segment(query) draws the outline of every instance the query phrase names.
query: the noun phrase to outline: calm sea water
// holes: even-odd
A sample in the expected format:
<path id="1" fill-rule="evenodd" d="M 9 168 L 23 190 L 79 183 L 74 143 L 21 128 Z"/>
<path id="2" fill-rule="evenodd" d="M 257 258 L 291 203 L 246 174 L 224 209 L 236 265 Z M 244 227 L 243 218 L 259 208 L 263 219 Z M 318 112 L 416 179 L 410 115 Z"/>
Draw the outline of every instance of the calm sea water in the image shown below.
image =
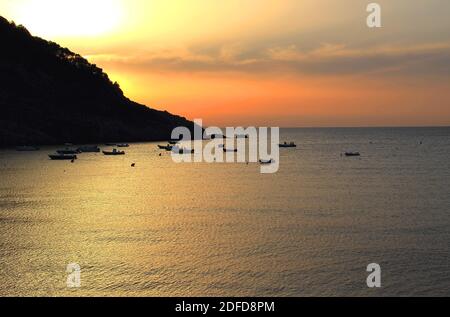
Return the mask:
<path id="1" fill-rule="evenodd" d="M 76 163 L 50 161 L 46 156 L 56 148 L 47 148 L 34 153 L 0 150 L 0 295 L 141 296 L 335 296 L 450 295 L 450 128 L 417 128 L 387 129 L 291 129 L 282 131 L 282 140 L 295 141 L 299 148 L 281 150 L 280 172 L 272 175 L 261 175 L 257 164 L 174 164 L 167 153 L 160 157 L 156 144 L 132 144 L 124 157 L 106 157 L 100 154 L 83 154 Z M 73 262 L 81 264 L 81 289 L 66 289 L 66 265 Z M 382 266 L 382 288 L 376 290 L 366 287 L 367 265 L 374 262 Z M 340 157 L 347 150 L 360 151 L 362 158 Z M 137 168 L 129 167 L 133 161 Z"/>

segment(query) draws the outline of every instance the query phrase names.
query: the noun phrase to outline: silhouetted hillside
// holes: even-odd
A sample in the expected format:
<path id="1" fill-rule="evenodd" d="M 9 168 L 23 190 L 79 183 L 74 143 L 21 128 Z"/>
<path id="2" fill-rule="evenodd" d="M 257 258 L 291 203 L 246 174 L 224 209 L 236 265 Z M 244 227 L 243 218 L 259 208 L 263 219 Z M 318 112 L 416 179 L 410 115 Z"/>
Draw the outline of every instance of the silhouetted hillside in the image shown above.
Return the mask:
<path id="1" fill-rule="evenodd" d="M 0 146 L 35 144 L 58 144 L 67 142 L 78 143 L 95 143 L 117 141 L 148 141 L 169 139 L 173 128 L 177 126 L 187 126 L 192 128 L 193 124 L 185 119 L 168 113 L 150 109 L 126 98 L 117 83 L 112 83 L 103 71 L 79 55 L 54 43 L 32 36 L 24 27 L 15 25 L 0 16 Z"/>

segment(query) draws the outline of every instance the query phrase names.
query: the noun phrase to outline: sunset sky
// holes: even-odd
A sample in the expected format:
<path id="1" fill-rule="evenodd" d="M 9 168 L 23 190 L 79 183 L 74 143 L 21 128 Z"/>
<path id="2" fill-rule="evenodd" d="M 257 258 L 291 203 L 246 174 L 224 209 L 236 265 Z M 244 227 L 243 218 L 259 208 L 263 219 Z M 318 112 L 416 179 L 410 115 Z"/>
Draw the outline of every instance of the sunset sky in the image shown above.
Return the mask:
<path id="1" fill-rule="evenodd" d="M 382 29 L 369 29 L 366 24 L 366 5 L 374 1 L 354 0 L 112 0 L 0 0 L 0 15 L 25 26 L 35 35 L 57 42 L 82 55 L 105 70 L 113 80 L 117 80 L 128 97 L 153 108 L 161 109 L 193 119 L 202 118 L 206 124 L 219 126 L 260 125 L 297 127 L 308 126 L 391 126 L 450 125 L 450 0 L 378 0 L 382 7 Z"/>

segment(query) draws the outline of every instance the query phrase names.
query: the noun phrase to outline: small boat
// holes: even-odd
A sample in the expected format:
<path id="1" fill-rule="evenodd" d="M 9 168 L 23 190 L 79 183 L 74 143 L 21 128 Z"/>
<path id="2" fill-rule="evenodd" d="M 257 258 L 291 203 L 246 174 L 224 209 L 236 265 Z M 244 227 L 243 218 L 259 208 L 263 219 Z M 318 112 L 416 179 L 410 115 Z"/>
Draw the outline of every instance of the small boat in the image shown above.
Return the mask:
<path id="1" fill-rule="evenodd" d="M 195 152 L 195 150 L 193 149 L 179 148 L 181 147 L 175 146 L 172 148 L 172 152 L 176 154 L 194 154 Z"/>
<path id="2" fill-rule="evenodd" d="M 279 144 L 280 149 L 281 148 L 296 148 L 297 146 L 294 142 L 290 142 L 290 143 L 285 142 L 281 144 Z"/>
<path id="3" fill-rule="evenodd" d="M 77 149 L 71 149 L 67 148 L 65 149 L 61 149 L 56 151 L 58 154 L 69 155 L 79 154 L 81 152 Z"/>
<path id="4" fill-rule="evenodd" d="M 236 152 L 234 153 L 238 152 L 238 149 L 231 149 L 223 148 L 223 151 L 226 152 Z"/>
<path id="5" fill-rule="evenodd" d="M 213 140 L 216 139 L 226 139 L 227 137 L 223 135 L 219 134 L 213 134 L 209 136 L 209 139 Z"/>
<path id="6" fill-rule="evenodd" d="M 158 145 L 158 148 L 162 150 L 168 151 L 172 151 L 173 147 L 172 145 L 162 146 L 163 145 Z"/>
<path id="7" fill-rule="evenodd" d="M 52 160 L 68 160 L 73 161 L 77 159 L 77 155 L 69 154 L 55 154 L 53 155 L 49 155 L 49 158 Z"/>
<path id="8" fill-rule="evenodd" d="M 18 146 L 17 148 L 16 146 L 16 151 L 22 152 L 35 151 L 39 151 L 40 149 L 40 148 L 33 146 Z"/>
<path id="9" fill-rule="evenodd" d="M 347 157 L 358 157 L 362 155 L 358 152 L 346 152 L 345 155 Z"/>
<path id="10" fill-rule="evenodd" d="M 124 151 L 119 151 L 116 149 L 111 150 L 113 151 L 103 151 L 103 154 L 107 156 L 126 155 Z"/>
<path id="11" fill-rule="evenodd" d="M 101 151 L 99 147 L 97 146 L 83 146 L 81 147 L 80 147 L 76 150 L 80 153 L 99 153 Z"/>
<path id="12" fill-rule="evenodd" d="M 275 163 L 275 160 L 272 159 L 268 160 L 261 160 L 263 159 L 259 160 L 260 164 L 266 165 L 264 164 L 270 164 Z"/>
<path id="13" fill-rule="evenodd" d="M 117 147 L 122 148 L 128 148 L 129 146 L 129 144 L 117 144 Z"/>

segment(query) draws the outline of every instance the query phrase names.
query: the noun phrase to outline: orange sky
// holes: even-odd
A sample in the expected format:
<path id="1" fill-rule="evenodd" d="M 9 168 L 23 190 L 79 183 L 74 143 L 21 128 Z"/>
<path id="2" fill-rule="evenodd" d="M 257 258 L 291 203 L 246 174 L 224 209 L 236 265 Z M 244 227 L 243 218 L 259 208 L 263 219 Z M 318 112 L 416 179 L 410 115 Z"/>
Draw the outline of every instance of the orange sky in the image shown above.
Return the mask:
<path id="1" fill-rule="evenodd" d="M 447 14 L 450 10 L 450 2 L 438 1 L 381 0 L 383 25 L 382 29 L 369 29 L 366 25 L 366 5 L 372 1 L 350 0 L 344 1 L 334 0 L 232 0 L 223 1 L 197 0 L 80 0 L 76 2 L 61 0 L 0 0 L 0 14 L 25 26 L 34 34 L 59 43 L 84 56 L 104 69 L 113 80 L 117 80 L 130 98 L 154 108 L 162 109 L 194 119 L 202 118 L 206 124 L 223 126 L 246 125 L 297 126 L 385 126 L 450 125 L 450 23 Z"/>

